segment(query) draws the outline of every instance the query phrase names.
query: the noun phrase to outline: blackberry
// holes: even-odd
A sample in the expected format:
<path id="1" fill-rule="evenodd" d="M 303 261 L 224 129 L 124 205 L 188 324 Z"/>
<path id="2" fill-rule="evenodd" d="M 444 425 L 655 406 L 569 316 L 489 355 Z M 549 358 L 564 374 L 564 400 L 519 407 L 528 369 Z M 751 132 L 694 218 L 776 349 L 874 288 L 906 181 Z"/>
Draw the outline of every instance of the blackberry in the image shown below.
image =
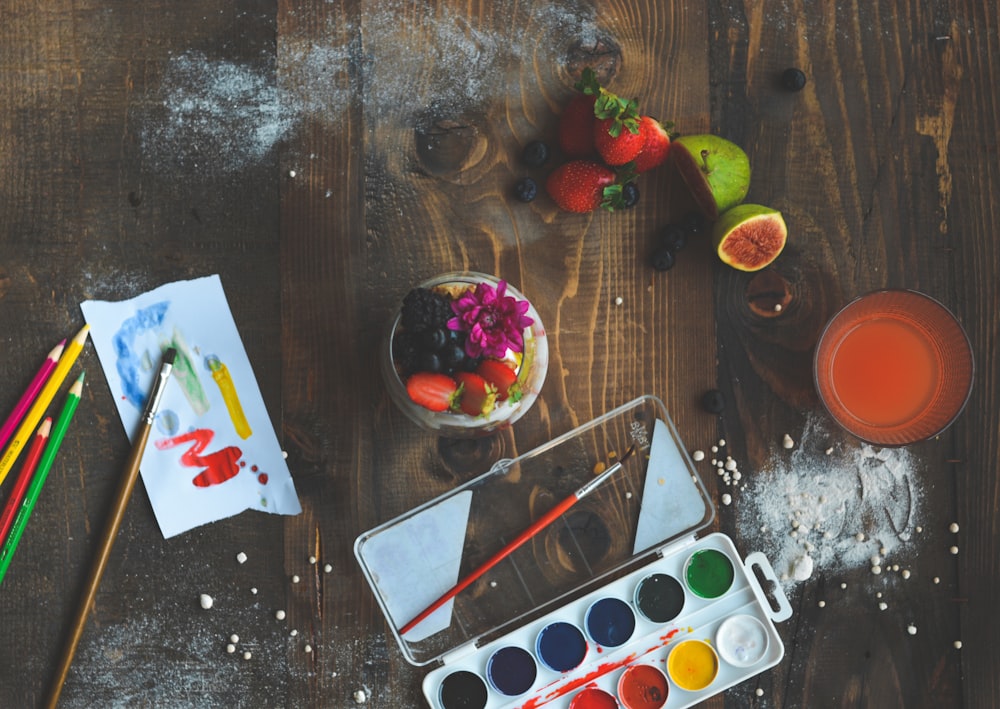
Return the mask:
<path id="1" fill-rule="evenodd" d="M 424 288 L 415 288 L 408 293 L 403 301 L 401 312 L 401 319 L 403 328 L 411 332 L 415 332 L 446 327 L 448 321 L 454 314 L 451 307 L 451 300 L 446 296 Z"/>
<path id="2" fill-rule="evenodd" d="M 517 182 L 514 186 L 514 195 L 519 201 L 527 203 L 532 201 L 537 197 L 538 189 L 537 183 L 532 178 L 526 177 Z"/>
<path id="3" fill-rule="evenodd" d="M 542 141 L 535 140 L 528 143 L 524 148 L 522 152 L 522 160 L 524 164 L 533 167 L 538 167 L 542 165 L 547 161 L 549 154 L 548 146 Z"/>
<path id="4" fill-rule="evenodd" d="M 417 370 L 420 349 L 417 345 L 415 334 L 404 331 L 397 331 L 393 338 L 392 345 L 392 357 L 402 377 L 405 378 Z"/>

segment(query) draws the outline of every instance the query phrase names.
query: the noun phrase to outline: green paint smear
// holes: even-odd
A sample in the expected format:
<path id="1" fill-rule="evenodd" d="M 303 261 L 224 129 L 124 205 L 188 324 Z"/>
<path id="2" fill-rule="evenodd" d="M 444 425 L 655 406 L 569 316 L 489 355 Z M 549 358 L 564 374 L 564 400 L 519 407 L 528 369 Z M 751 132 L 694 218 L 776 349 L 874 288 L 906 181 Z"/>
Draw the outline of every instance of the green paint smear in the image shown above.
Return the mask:
<path id="1" fill-rule="evenodd" d="M 185 396 L 197 416 L 201 416 L 211 407 L 196 371 L 192 363 L 190 351 L 181 333 L 175 329 L 171 343 L 177 354 L 173 366 L 172 375 L 179 383 Z"/>
<path id="2" fill-rule="evenodd" d="M 734 580 L 734 567 L 732 561 L 723 553 L 714 549 L 706 549 L 694 553 L 688 563 L 685 573 L 686 582 L 691 591 L 700 597 L 710 599 L 719 597 L 726 593 L 732 585 Z"/>

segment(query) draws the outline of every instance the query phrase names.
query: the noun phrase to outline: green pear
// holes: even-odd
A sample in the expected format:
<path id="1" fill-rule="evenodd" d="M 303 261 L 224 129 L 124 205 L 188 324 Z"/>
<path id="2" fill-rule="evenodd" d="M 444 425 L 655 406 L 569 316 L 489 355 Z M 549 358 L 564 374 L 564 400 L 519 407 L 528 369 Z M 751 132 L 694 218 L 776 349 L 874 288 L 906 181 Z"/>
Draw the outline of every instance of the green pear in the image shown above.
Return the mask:
<path id="1" fill-rule="evenodd" d="M 671 154 L 680 173 L 691 192 L 696 203 L 707 219 L 714 221 L 722 213 L 743 201 L 749 189 L 751 171 L 747 155 L 739 146 L 721 137 L 708 134 L 681 136 L 672 143 Z"/>

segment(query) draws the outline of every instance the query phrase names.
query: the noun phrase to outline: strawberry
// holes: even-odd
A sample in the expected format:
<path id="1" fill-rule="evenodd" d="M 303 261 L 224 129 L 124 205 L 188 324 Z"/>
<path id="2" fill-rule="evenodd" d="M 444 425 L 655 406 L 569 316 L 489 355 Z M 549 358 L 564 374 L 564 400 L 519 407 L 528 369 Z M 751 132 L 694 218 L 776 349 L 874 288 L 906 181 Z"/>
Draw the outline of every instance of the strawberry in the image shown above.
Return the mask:
<path id="1" fill-rule="evenodd" d="M 497 389 L 480 375 L 470 372 L 461 371 L 456 373 L 455 378 L 461 385 L 459 397 L 459 407 L 461 411 L 471 416 L 487 416 L 494 408 L 497 398 Z"/>
<path id="2" fill-rule="evenodd" d="M 562 210 L 581 213 L 592 211 L 602 206 L 610 211 L 621 206 L 617 200 L 610 198 L 609 189 L 615 184 L 616 176 L 612 170 L 605 166 L 591 160 L 574 160 L 560 166 L 549 175 L 546 184 L 547 192 Z"/>
<path id="3" fill-rule="evenodd" d="M 643 140 L 641 150 L 635 159 L 634 168 L 635 172 L 642 173 L 654 168 L 663 163 L 666 159 L 669 151 L 671 138 L 668 132 L 668 127 L 661 124 L 655 119 L 648 116 L 641 116 L 639 120 L 639 130 Z"/>
<path id="4" fill-rule="evenodd" d="M 581 94 L 576 94 L 560 115 L 557 130 L 557 140 L 563 152 L 570 157 L 584 157 L 594 154 L 594 126 L 595 122 L 594 107 L 596 96 Z"/>
<path id="5" fill-rule="evenodd" d="M 428 372 L 418 372 L 409 377 L 406 383 L 407 394 L 417 404 L 431 411 L 440 412 L 456 408 L 459 389 L 459 384 L 452 378 L 444 374 Z"/>
<path id="6" fill-rule="evenodd" d="M 477 374 L 495 387 L 497 394 L 497 400 L 502 401 L 509 399 L 517 401 L 522 397 L 515 370 L 505 362 L 492 359 L 484 359 L 475 370 Z"/>

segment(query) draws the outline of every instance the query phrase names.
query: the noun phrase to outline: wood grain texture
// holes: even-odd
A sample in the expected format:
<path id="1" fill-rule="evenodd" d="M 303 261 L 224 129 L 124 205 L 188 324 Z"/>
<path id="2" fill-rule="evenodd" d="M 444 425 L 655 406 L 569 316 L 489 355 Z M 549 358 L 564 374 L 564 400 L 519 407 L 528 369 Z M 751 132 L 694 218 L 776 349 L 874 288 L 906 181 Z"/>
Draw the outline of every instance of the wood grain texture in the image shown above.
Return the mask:
<path id="1" fill-rule="evenodd" d="M 846 3 L 788 0 L 685 2 L 674 0 L 333 0 L 153 3 L 0 0 L 0 412 L 12 406 L 41 356 L 80 324 L 79 301 L 128 298 L 165 282 L 219 272 L 276 429 L 286 450 L 304 512 L 290 519 L 248 513 L 163 541 L 141 486 L 136 490 L 63 693 L 62 706 L 351 707 L 361 689 L 374 709 L 425 706 L 419 686 L 427 669 L 410 666 L 399 651 L 352 554 L 357 535 L 469 480 L 498 459 L 524 452 L 641 394 L 661 396 L 691 449 L 723 438 L 747 480 L 765 474 L 783 438 L 826 416 L 812 388 L 811 356 L 825 321 L 851 297 L 887 285 L 931 293 L 956 313 L 971 335 L 977 382 L 964 415 L 940 437 L 908 448 L 924 498 L 921 536 L 897 562 L 912 572 L 874 578 L 866 565 L 817 572 L 793 590 L 794 618 L 778 627 L 787 650 L 779 666 L 704 703 L 711 707 L 992 707 L 1000 705 L 998 480 L 997 353 L 1000 301 L 997 273 L 1000 15 L 990 0 Z M 648 265 L 657 232 L 691 207 L 678 177 L 666 168 L 642 177 L 640 205 L 621 214 L 562 214 L 546 196 L 524 205 L 510 197 L 515 180 L 548 172 L 523 166 L 519 149 L 532 138 L 554 141 L 556 121 L 584 65 L 683 133 L 716 132 L 746 147 L 754 170 L 749 200 L 781 209 L 790 227 L 790 243 L 774 266 L 759 274 L 742 274 L 720 265 L 705 240 L 691 243 L 668 274 Z M 541 398 L 519 424 L 491 438 L 459 442 L 422 433 L 394 408 L 381 383 L 377 359 L 391 312 L 413 283 L 462 268 L 501 274 L 533 301 L 549 332 L 550 366 Z M 35 706 L 43 697 L 129 446 L 95 355 L 89 348 L 77 366 L 89 370 L 83 402 L 0 595 L 0 707 Z M 730 534 L 743 554 L 755 551 L 737 514 L 747 500 L 706 471 L 720 513 L 713 528 Z M 535 544 L 539 573 L 559 575 L 558 544 Z M 701 411 L 699 396 L 717 385 L 730 403 L 720 418 Z M 803 68 L 809 83 L 797 94 L 782 90 L 777 77 L 789 65 Z M 525 518 L 543 513 L 552 491 L 540 485 Z M 224 651 L 233 632 L 254 659 Z M 831 434 L 831 446 L 856 449 L 850 437 Z M 215 596 L 212 612 L 197 606 L 200 592 Z"/>

